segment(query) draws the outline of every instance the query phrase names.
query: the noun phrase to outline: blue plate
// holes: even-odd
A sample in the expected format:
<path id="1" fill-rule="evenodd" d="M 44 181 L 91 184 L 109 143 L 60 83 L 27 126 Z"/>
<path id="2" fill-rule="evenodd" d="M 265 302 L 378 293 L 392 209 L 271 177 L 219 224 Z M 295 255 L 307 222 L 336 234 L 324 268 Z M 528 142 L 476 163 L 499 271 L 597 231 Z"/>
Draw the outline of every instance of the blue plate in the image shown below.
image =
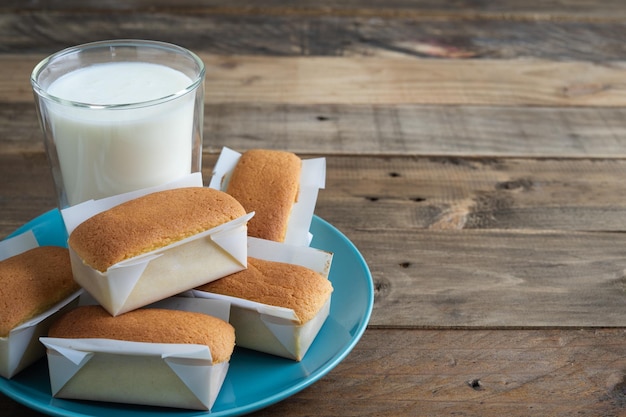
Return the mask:
<path id="1" fill-rule="evenodd" d="M 334 289 L 329 317 L 302 361 L 297 362 L 237 347 L 231 359 L 228 375 L 211 413 L 167 408 L 137 406 L 123 404 L 55 399 L 51 397 L 46 360 L 42 359 L 10 380 L 0 377 L 0 392 L 33 409 L 54 416 L 91 416 L 142 417 L 169 416 L 176 417 L 209 416 L 214 417 L 243 415 L 278 402 L 300 391 L 320 379 L 342 361 L 354 347 L 365 330 L 373 308 L 373 283 L 367 264 L 355 246 L 339 230 L 315 215 L 311 227 L 314 238 L 311 246 L 334 253 L 330 276 Z M 53 210 L 36 218 L 16 231 L 13 236 L 32 229 L 40 245 L 66 246 L 66 233 L 59 211 Z"/>

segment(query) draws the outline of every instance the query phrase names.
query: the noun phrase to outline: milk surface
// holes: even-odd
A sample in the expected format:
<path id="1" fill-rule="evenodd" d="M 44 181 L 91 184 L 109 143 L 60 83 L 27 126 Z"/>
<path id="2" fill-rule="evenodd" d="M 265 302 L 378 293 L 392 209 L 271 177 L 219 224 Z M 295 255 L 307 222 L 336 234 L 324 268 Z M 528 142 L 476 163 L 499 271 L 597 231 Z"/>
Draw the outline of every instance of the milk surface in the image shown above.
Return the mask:
<path id="1" fill-rule="evenodd" d="M 104 105 L 138 103 L 161 98 L 182 91 L 191 84 L 192 80 L 181 72 L 162 65 L 138 62 L 121 62 L 117 63 L 97 64 L 74 71 L 59 78 L 50 85 L 47 92 L 52 95 L 66 100 L 97 105 Z"/>
<path id="2" fill-rule="evenodd" d="M 168 182 L 191 172 L 192 136 L 193 127 L 194 91 L 163 103 L 124 109 L 116 108 L 91 108 L 71 107 L 55 103 L 49 104 L 49 123 L 54 135 L 65 188 L 69 204 L 73 205 L 89 199 L 97 199 Z M 61 77 L 49 86 L 48 93 L 61 99 L 96 106 L 101 105 L 132 104 L 155 100 L 181 92 L 191 84 L 192 80 L 183 73 L 161 65 L 145 63 L 120 62 L 95 65 L 77 70 Z"/>

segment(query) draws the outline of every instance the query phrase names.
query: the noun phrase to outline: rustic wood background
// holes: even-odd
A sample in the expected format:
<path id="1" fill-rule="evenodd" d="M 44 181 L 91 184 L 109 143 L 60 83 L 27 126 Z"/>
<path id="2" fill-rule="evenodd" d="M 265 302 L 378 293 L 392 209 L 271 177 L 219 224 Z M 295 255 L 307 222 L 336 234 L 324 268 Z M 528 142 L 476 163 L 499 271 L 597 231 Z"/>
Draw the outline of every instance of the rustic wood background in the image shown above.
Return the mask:
<path id="1" fill-rule="evenodd" d="M 495 415 L 626 416 L 626 72 L 626 4 L 621 0 L 506 0 L 494 2 L 475 0 L 254 1 L 250 0 L 116 1 L 111 0 L 31 1 L 6 0 L 0 10 L 0 238 L 54 206 L 54 195 L 28 78 L 35 64 L 47 55 L 70 45 L 111 38 L 143 38 L 173 42 L 197 52 L 207 65 L 203 171 L 207 179 L 221 146 L 242 150 L 257 147 L 292 150 L 304 157 L 327 157 L 327 188 L 320 193 L 316 213 L 346 234 L 362 252 L 372 271 L 377 295 L 370 326 L 352 354 L 325 378 L 293 397 L 254 415 Z M 11 415 L 39 415 L 1 396 Z"/>

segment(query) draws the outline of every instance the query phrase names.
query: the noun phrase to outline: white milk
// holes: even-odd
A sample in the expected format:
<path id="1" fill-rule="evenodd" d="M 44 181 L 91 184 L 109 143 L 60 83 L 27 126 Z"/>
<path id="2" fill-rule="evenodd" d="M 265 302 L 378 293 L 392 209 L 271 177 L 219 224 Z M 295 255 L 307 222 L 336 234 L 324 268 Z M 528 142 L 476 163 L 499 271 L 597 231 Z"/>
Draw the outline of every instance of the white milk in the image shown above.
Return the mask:
<path id="1" fill-rule="evenodd" d="M 101 198 L 168 182 L 191 172 L 194 91 L 183 96 L 157 105 L 127 109 L 92 109 L 64 106 L 54 103 L 49 104 L 49 124 L 54 136 L 65 188 L 69 204 L 73 205 L 86 200 Z M 74 71 L 53 82 L 48 89 L 49 94 L 65 100 L 93 105 L 108 105 L 138 103 L 154 100 L 177 93 L 190 86 L 192 80 L 183 73 L 165 66 L 146 63 L 121 62 L 95 65 Z"/>

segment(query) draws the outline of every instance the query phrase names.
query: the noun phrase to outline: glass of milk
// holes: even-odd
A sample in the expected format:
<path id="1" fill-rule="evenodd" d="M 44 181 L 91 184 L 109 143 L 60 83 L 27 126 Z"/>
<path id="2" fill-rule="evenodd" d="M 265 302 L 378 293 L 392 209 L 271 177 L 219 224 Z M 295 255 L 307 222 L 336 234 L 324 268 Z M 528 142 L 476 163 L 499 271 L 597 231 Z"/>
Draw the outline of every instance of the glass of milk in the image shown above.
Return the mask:
<path id="1" fill-rule="evenodd" d="M 115 40 L 91 43 L 65 49 L 45 59 L 34 68 L 31 79 L 40 122 L 57 192 L 59 208 L 64 208 L 91 199 L 97 199 L 166 183 L 201 169 L 204 85 L 205 68 L 201 59 L 192 52 L 178 46 L 160 42 L 140 40 Z"/>

